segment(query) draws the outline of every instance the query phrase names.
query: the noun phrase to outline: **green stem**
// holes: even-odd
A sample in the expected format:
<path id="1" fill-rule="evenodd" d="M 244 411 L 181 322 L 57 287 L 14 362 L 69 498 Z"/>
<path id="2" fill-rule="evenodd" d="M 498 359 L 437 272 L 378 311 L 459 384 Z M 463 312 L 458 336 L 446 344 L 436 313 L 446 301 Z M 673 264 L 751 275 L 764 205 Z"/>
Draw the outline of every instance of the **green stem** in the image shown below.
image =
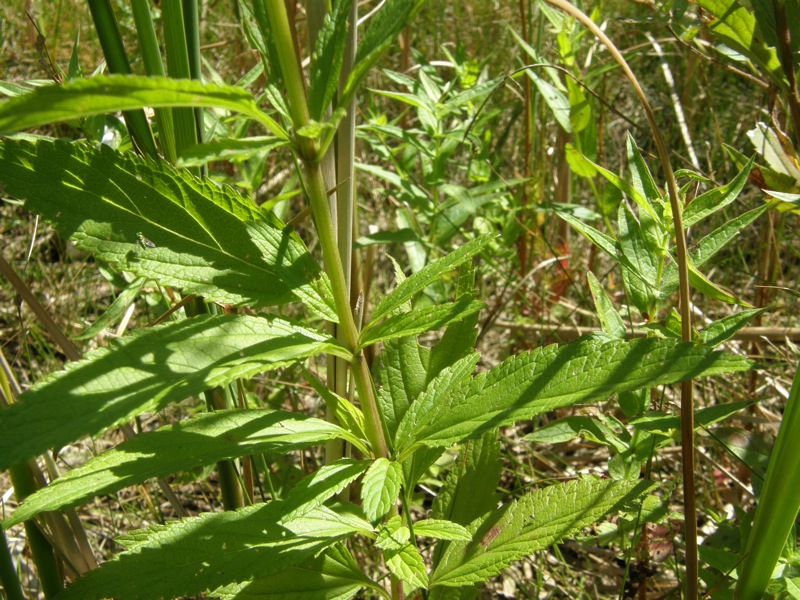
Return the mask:
<path id="1" fill-rule="evenodd" d="M 388 456 L 388 449 L 378 408 L 371 375 L 362 351 L 356 352 L 358 344 L 358 332 L 350 305 L 347 285 L 328 201 L 328 195 L 320 162 L 322 157 L 318 140 L 301 137 L 297 140 L 299 156 L 303 163 L 309 199 L 322 251 L 325 270 L 330 280 L 342 339 L 346 347 L 354 353 L 352 366 L 356 389 L 365 417 L 365 432 L 375 454 L 382 457 Z M 293 125 L 296 132 L 308 125 L 310 120 L 305 90 L 294 48 L 288 17 L 284 3 L 270 0 L 264 0 L 264 7 L 269 20 L 279 59 Z"/>
<path id="2" fill-rule="evenodd" d="M 111 73 L 124 74 L 131 74 L 131 69 L 113 11 L 109 0 L 89 0 L 89 7 L 107 64 Z M 157 158 L 157 150 L 148 121 L 143 110 L 124 112 L 125 123 L 136 146 L 142 153 L 153 158 Z"/>
<path id="3" fill-rule="evenodd" d="M 139 47 L 147 76 L 165 76 L 163 64 L 159 46 L 151 16 L 148 0 L 132 0 L 131 6 L 136 28 Z M 165 159 L 171 164 L 175 164 L 177 159 L 173 121 L 171 108 L 160 107 L 154 109 L 158 131 L 158 141 Z"/>
<path id="4" fill-rule="evenodd" d="M 20 581 L 14 566 L 11 553 L 8 547 L 5 531 L 0 530 L 0 570 L 0 582 L 2 582 L 3 589 L 8 600 L 25 600 Z"/>

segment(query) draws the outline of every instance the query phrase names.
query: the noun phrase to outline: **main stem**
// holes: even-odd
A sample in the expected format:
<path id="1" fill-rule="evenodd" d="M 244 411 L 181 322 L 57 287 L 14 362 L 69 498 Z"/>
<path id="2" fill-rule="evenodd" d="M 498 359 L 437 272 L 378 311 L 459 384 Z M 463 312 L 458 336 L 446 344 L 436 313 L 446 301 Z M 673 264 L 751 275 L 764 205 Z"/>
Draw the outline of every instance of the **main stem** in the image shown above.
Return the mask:
<path id="1" fill-rule="evenodd" d="M 334 226 L 328 202 L 328 195 L 320 162 L 322 157 L 318 140 L 296 137 L 297 152 L 303 164 L 309 200 L 322 250 L 324 267 L 331 283 L 341 340 L 348 349 L 353 352 L 352 367 L 356 390 L 364 413 L 366 434 L 375 455 L 379 457 L 388 457 L 388 449 L 378 409 L 372 377 L 362 351 L 358 350 L 358 331 L 350 305 L 343 265 L 337 244 Z M 270 23 L 281 68 L 294 130 L 298 131 L 309 124 L 310 117 L 303 79 L 299 68 L 285 4 L 281 1 L 264 0 L 264 7 Z"/>

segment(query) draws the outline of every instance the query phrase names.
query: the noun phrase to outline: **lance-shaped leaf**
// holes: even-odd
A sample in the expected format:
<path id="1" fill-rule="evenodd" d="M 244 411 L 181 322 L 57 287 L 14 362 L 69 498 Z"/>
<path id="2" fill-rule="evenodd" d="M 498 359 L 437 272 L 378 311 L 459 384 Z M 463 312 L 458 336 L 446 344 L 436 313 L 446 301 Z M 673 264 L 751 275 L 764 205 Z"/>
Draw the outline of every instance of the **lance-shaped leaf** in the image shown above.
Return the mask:
<path id="1" fill-rule="evenodd" d="M 532 493 L 498 510 L 487 518 L 476 521 L 470 528 L 475 532 L 470 543 L 450 543 L 431 579 L 431 586 L 440 585 L 458 587 L 480 583 L 499 573 L 512 562 L 551 545 L 591 524 L 628 498 L 644 494 L 653 485 L 641 483 L 636 491 L 637 482 L 602 480 L 593 477 L 554 485 Z"/>
<path id="2" fill-rule="evenodd" d="M 378 324 L 373 326 L 374 320 L 362 332 L 359 339 L 359 347 L 365 347 L 384 340 L 415 335 L 423 332 L 436 330 L 463 319 L 479 311 L 484 306 L 481 302 L 466 299 L 462 301 L 424 307 L 390 316 Z"/>
<path id="3" fill-rule="evenodd" d="M 399 579 L 413 588 L 427 588 L 428 582 L 427 572 L 424 561 L 417 548 L 409 543 L 407 543 L 399 549 L 384 550 L 384 554 L 386 565 L 392 574 Z"/>
<path id="4" fill-rule="evenodd" d="M 195 145 L 182 150 L 177 161 L 178 166 L 189 167 L 205 165 L 207 162 L 226 160 L 237 162 L 246 160 L 254 156 L 288 145 L 288 141 L 274 137 L 258 136 L 260 137 L 218 139 L 205 143 Z"/>
<path id="5" fill-rule="evenodd" d="M 343 545 L 338 544 L 325 550 L 322 555 L 285 570 L 281 573 L 270 577 L 258 577 L 251 582 L 229 586 L 214 591 L 211 597 L 218 597 L 222 600 L 288 600 L 292 599 L 325 600 L 341 600 L 353 597 L 361 588 L 368 587 L 374 589 L 381 593 L 383 589 L 364 575 L 353 557 Z"/>
<path id="6" fill-rule="evenodd" d="M 198 415 L 184 422 L 163 427 L 156 431 L 142 434 L 117 446 L 57 479 L 28 498 L 2 526 L 6 528 L 30 518 L 39 512 L 67 508 L 87 501 L 97 495 L 108 494 L 146 480 L 241 456 L 262 453 L 282 453 L 339 438 L 350 439 L 348 432 L 331 423 L 299 414 L 268 409 L 241 411 L 221 411 Z M 352 477 L 357 477 L 366 467 L 362 466 Z"/>
<path id="7" fill-rule="evenodd" d="M 319 507 L 307 515 L 287 523 L 278 524 L 282 508 L 281 502 L 244 508 L 234 512 L 210 513 L 133 533 L 117 539 L 128 551 L 81 577 L 61 594 L 61 598 L 86 600 L 113 597 L 122 600 L 147 600 L 164 597 L 192 596 L 227 585 L 276 574 L 309 558 L 325 548 L 359 531 L 370 530 L 369 524 L 351 515 L 339 515 L 324 507 Z"/>
<path id="8" fill-rule="evenodd" d="M 337 0 L 334 4 L 332 11 L 325 14 L 323 25 L 318 33 L 311 62 L 310 78 L 308 95 L 309 99 L 309 111 L 313 119 L 323 122 L 326 111 L 337 90 L 344 54 L 344 48 L 347 37 L 348 17 L 353 0 Z"/>
<path id="9" fill-rule="evenodd" d="M 333 496 L 337 494 L 365 471 L 369 465 L 369 461 L 357 461 L 349 459 L 343 459 L 322 467 L 314 473 L 305 477 L 293 487 L 287 496 L 284 503 L 284 512 L 281 518 L 281 522 L 287 522 L 307 514 Z"/>
<path id="10" fill-rule="evenodd" d="M 730 183 L 710 190 L 693 199 L 683 211 L 683 222 L 685 227 L 689 227 L 701 221 L 710 215 L 731 203 L 737 198 L 744 186 L 754 163 L 755 157 L 751 157 L 747 163 Z"/>
<path id="11" fill-rule="evenodd" d="M 298 298 L 326 318 L 335 320 L 328 283 L 300 239 L 277 219 L 229 187 L 221 187 L 163 163 L 157 163 L 102 147 L 45 140 L 34 143 L 6 138 L 0 141 L 0 182 L 8 194 L 26 200 L 26 207 L 51 220 L 64 236 L 75 239 L 79 247 L 130 272 L 226 304 L 260 306 L 284 304 Z"/>
<path id="12" fill-rule="evenodd" d="M 19 402 L 0 411 L 0 470 L 52 448 L 58 448 L 85 435 L 93 435 L 145 411 L 157 411 L 174 402 L 214 387 L 225 385 L 236 378 L 245 378 L 267 370 L 294 363 L 320 353 L 332 353 L 347 359 L 349 354 L 331 338 L 281 319 L 271 319 L 241 315 L 201 316 L 153 328 L 113 342 L 113 348 L 96 351 L 22 395 Z"/>
<path id="13" fill-rule="evenodd" d="M 7 134 L 45 125 L 93 115 L 126 111 L 147 107 L 174 107 L 187 106 L 223 108 L 241 113 L 253 119 L 281 138 L 288 139 L 288 135 L 278 123 L 258 108 L 252 96 L 247 92 L 238 87 L 208 83 L 187 79 L 111 75 L 76 80 L 60 85 L 41 86 L 28 94 L 0 103 L 0 134 Z"/>
<path id="14" fill-rule="evenodd" d="M 448 272 L 462 264 L 480 252 L 493 239 L 489 234 L 478 237 L 438 260 L 429 264 L 419 271 L 408 277 L 386 296 L 382 299 L 372 313 L 372 320 L 375 321 L 382 318 L 401 306 L 416 294 Z"/>
<path id="15" fill-rule="evenodd" d="M 553 409 L 581 402 L 586 403 L 604 400 L 614 393 L 672 383 L 698 377 L 746 370 L 753 367 L 753 363 L 744 358 L 713 351 L 703 346 L 666 340 L 647 339 L 631 341 L 590 339 L 577 341 L 563 346 L 552 345 L 507 359 L 496 367 L 475 377 L 466 390 L 457 387 L 456 392 L 437 402 L 433 410 L 417 420 L 411 437 L 415 442 L 430 446 L 445 446 Z"/>

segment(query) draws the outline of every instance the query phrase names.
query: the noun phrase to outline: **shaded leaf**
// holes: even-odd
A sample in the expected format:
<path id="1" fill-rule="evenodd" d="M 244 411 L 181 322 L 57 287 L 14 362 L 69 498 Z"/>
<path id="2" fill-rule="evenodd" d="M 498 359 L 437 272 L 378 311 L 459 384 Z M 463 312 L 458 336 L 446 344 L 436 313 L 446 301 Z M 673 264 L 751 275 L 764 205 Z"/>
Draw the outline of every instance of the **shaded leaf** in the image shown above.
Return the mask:
<path id="1" fill-rule="evenodd" d="M 387 514 L 397 501 L 402 481 L 402 470 L 399 464 L 384 458 L 379 458 L 368 469 L 362 481 L 361 495 L 365 514 L 369 520 L 375 521 Z"/>
<path id="2" fill-rule="evenodd" d="M 42 511 L 64 509 L 87 501 L 95 496 L 111 493 L 151 478 L 160 477 L 228 459 L 259 453 L 284 453 L 337 438 L 348 439 L 352 436 L 332 423 L 294 413 L 264 409 L 242 411 L 223 411 L 201 414 L 181 423 L 165 426 L 154 432 L 145 433 L 125 442 L 66 474 L 27 498 L 4 524 L 5 528 L 29 518 Z M 293 506 L 294 499 L 306 488 L 298 488 L 302 482 L 289 495 L 289 506 Z M 361 469 L 349 466 L 355 473 L 350 480 L 355 479 L 367 465 L 361 465 Z M 325 474 L 318 471 L 314 476 L 315 480 L 324 478 Z M 310 503 L 303 495 L 303 502 Z"/>
<path id="3" fill-rule="evenodd" d="M 297 235 L 275 218 L 229 187 L 220 187 L 162 162 L 157 163 L 108 149 L 48 140 L 32 143 L 21 140 L 0 139 L 0 163 L 3 184 L 9 194 L 26 200 L 26 206 L 55 224 L 63 236 L 74 239 L 79 247 L 127 271 L 228 305 L 271 306 L 299 299 L 327 319 L 335 319 L 329 284 Z M 139 244 L 139 233 L 152 242 L 152 247 Z"/>
<path id="4" fill-rule="evenodd" d="M 0 411 L 0 470 L 52 448 L 58 448 L 85 435 L 94 435 L 146 411 L 157 411 L 174 402 L 241 378 L 296 362 L 320 353 L 332 353 L 348 360 L 349 354 L 331 338 L 281 319 L 234 315 L 197 317 L 137 332 L 121 340 L 111 340 L 113 348 L 97 350 L 23 394 L 18 402 Z"/>

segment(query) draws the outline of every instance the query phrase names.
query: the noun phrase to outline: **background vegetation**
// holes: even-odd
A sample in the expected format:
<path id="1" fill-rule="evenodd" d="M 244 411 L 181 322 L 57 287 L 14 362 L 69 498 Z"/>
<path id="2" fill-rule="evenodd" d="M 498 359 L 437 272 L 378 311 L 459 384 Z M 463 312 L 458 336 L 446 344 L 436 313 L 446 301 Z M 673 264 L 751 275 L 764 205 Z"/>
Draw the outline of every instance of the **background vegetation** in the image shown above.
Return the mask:
<path id="1" fill-rule="evenodd" d="M 637 146 L 659 189 L 666 186 L 644 111 L 608 52 L 581 26 L 543 2 L 451 2 L 428 0 L 371 73 L 357 103 L 356 168 L 358 226 L 355 241 L 364 306 L 374 308 L 395 283 L 395 259 L 409 276 L 480 233 L 496 236 L 475 263 L 476 298 L 485 304 L 478 317 L 476 347 L 484 370 L 514 354 L 620 326 L 628 336 L 680 336 L 675 288 L 663 283 L 659 296 L 637 288 L 627 256 L 611 256 L 586 238 L 595 230 L 622 239 L 626 213 L 641 221 L 641 208 L 590 163 L 629 179 Z M 697 336 L 709 343 L 716 323 L 726 351 L 756 359 L 762 369 L 699 381 L 695 396 L 698 423 L 696 467 L 701 589 L 713 597 L 732 597 L 736 571 L 745 549 L 774 440 L 789 397 L 797 363 L 797 202 L 800 168 L 795 151 L 799 134 L 774 64 L 740 50 L 714 27 L 710 3 L 577 2 L 620 48 L 650 100 L 684 194 L 690 200 L 739 179 L 730 201 L 701 214 L 687 229 L 690 248 L 739 219 L 742 233 L 701 266 L 708 286 L 696 281 L 692 307 Z M 531 555 L 491 579 L 481 594 L 511 597 L 679 597 L 685 577 L 680 437 L 676 420 L 659 422 L 649 410 L 677 416 L 679 401 L 675 388 L 653 388 L 598 403 L 566 407 L 502 428 L 497 498 L 507 502 L 539 487 L 587 473 L 622 480 L 643 475 L 660 484 L 640 504 Z M 3 257 L 82 353 L 164 318 L 177 299 L 151 279 L 139 284 L 74 246 L 10 197 L 0 207 Z M 13 0 L 0 6 L 0 90 L 8 96 L 52 78 L 75 79 L 101 68 L 103 55 L 87 4 L 70 0 L 41 3 Z M 293 225 L 315 256 L 322 254 L 310 220 L 303 211 L 297 165 L 287 151 L 261 147 L 228 160 L 214 148 L 183 155 L 178 163 L 235 188 Z M 0 280 L 0 336 L 7 372 L 25 389 L 72 360 L 53 337 L 52 329 L 23 302 L 19 287 Z M 199 34 L 203 80 L 239 85 L 259 96 L 264 81 L 232 1 L 200 2 Z M 77 510 L 99 563 L 120 552 L 115 537 L 178 516 L 153 481 L 95 499 Z M 303 368 L 292 364 L 249 382 L 245 397 L 255 405 L 321 416 L 325 411 Z M 209 468 L 182 473 L 170 480 L 189 516 L 221 510 L 224 473 Z M 269 457 L 268 477 L 256 482 L 278 498 L 327 461 L 317 448 Z M 104 142 L 124 151 L 132 147 L 119 121 L 109 116 L 50 126 L 39 133 Z M 448 450 L 418 482 L 411 507 L 417 516 L 427 515 L 458 454 Z M 122 441 L 122 433 L 113 432 L 64 447 L 54 460 L 64 472 Z M 5 532 L 26 595 L 44 594 L 19 524 Z M 793 529 L 769 590 L 773 594 L 800 598 L 800 577 Z M 252 126 L 221 111 L 207 110 L 203 116 L 205 140 L 257 136 Z M 192 399 L 137 418 L 137 431 L 151 431 L 199 411 Z M 136 73 L 143 74 L 131 4 L 111 2 Z M 455 300 L 459 287 L 446 276 L 425 289 L 414 309 Z M 384 568 L 366 546 L 349 549 L 368 574 Z M 4 519 L 18 507 L 8 476 L 0 475 Z M 306 11 L 300 2 L 295 16 L 300 47 L 309 47 Z M 161 5 L 152 9 L 157 35 L 163 40 Z M 441 331 L 423 333 L 421 343 L 434 345 Z M 324 374 L 325 362 L 316 357 L 307 367 Z M 769 3 L 742 3 L 750 14 Z M 365 15 L 378 3 L 363 2 L 358 10 Z M 794 521 L 797 505 L 781 508 Z M 755 154 L 757 167 L 749 172 L 744 165 Z"/>

